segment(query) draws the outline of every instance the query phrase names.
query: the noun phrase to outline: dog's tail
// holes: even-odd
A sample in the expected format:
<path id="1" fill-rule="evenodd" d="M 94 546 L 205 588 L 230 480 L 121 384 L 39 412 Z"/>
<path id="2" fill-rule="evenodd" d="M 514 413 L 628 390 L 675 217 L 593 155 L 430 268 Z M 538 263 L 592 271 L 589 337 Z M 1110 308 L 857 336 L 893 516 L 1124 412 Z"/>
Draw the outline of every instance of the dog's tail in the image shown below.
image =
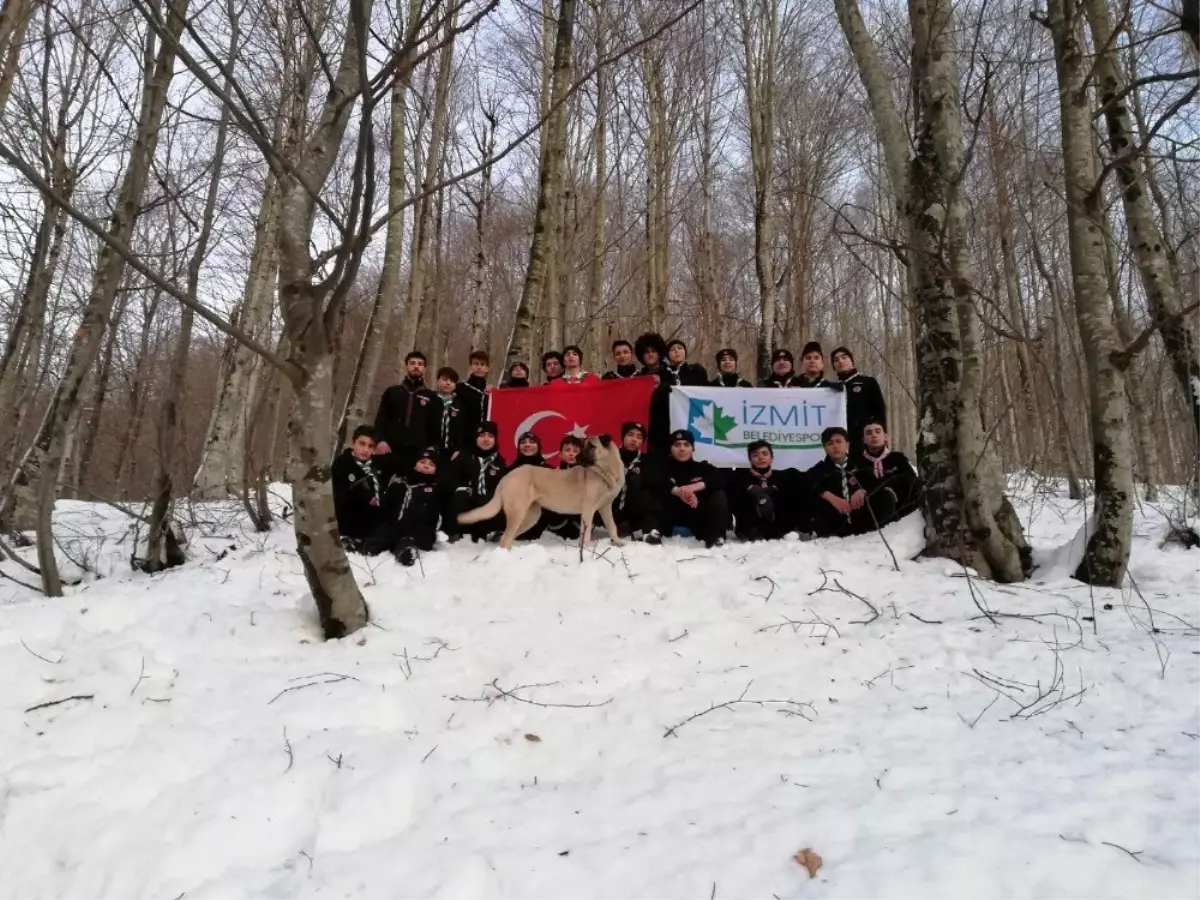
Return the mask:
<path id="1" fill-rule="evenodd" d="M 480 507 L 458 515 L 457 519 L 458 523 L 466 525 L 473 524 L 492 518 L 502 512 L 503 506 L 499 489 L 489 502 Z"/>

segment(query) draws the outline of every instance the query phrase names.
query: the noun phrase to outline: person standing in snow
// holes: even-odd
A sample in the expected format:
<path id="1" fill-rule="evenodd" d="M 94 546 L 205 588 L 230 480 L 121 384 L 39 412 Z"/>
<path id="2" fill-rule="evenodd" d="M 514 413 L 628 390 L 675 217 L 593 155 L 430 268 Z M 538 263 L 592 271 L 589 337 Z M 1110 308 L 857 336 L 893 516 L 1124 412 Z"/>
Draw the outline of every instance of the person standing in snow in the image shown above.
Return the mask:
<path id="1" fill-rule="evenodd" d="M 515 362 L 509 367 L 506 379 L 502 386 L 506 388 L 525 388 L 530 387 L 529 376 L 529 368 L 525 363 L 519 362 Z"/>
<path id="2" fill-rule="evenodd" d="M 729 517 L 728 501 L 723 490 L 724 478 L 721 471 L 710 464 L 694 459 L 694 440 L 689 430 L 677 430 L 669 435 L 669 455 L 654 475 L 659 504 L 655 525 L 645 536 L 645 543 L 660 544 L 663 535 L 669 535 L 678 527 L 686 528 L 708 548 L 724 546 Z"/>
<path id="3" fill-rule="evenodd" d="M 549 385 L 562 378 L 564 370 L 564 361 L 563 356 L 558 350 L 548 350 L 542 355 L 541 362 L 541 366 L 544 378 L 543 385 Z"/>
<path id="4" fill-rule="evenodd" d="M 798 386 L 799 377 L 793 370 L 793 356 L 789 350 L 780 348 L 775 350 L 772 355 L 772 368 L 771 375 L 760 382 L 759 387 L 773 387 L 784 388 Z"/>
<path id="5" fill-rule="evenodd" d="M 846 430 L 840 427 L 828 427 L 821 434 L 826 457 L 806 473 L 812 494 L 812 529 L 819 537 L 843 537 L 875 530 L 878 522 L 890 521 L 895 516 L 896 498 L 890 491 L 882 491 L 872 494 L 865 490 L 859 475 L 863 460 L 851 457 L 850 446 Z"/>
<path id="6" fill-rule="evenodd" d="M 564 369 L 561 381 L 566 384 L 577 384 L 598 381 L 599 377 L 593 373 L 586 372 L 582 368 L 583 352 L 577 345 L 567 345 L 562 352 L 564 364 Z"/>
<path id="7" fill-rule="evenodd" d="M 408 567 L 415 563 L 418 552 L 430 552 L 434 549 L 440 512 L 442 487 L 438 477 L 438 448 L 430 447 L 420 452 L 412 470 L 398 480 L 393 479 L 393 486 L 390 490 L 389 505 L 395 505 L 397 538 L 395 554 L 401 565 Z"/>
<path id="8" fill-rule="evenodd" d="M 462 428 L 463 444 L 462 449 L 469 450 L 478 425 L 487 418 L 489 398 L 491 387 L 487 381 L 490 370 L 490 362 L 488 354 L 481 350 L 473 350 L 469 356 L 469 366 L 470 374 L 466 380 L 458 383 L 456 391 L 462 413 Z"/>
<path id="9" fill-rule="evenodd" d="M 664 340 L 658 333 L 648 332 L 638 337 L 635 342 L 635 354 L 641 366 L 637 374 L 643 376 L 652 376 L 658 379 L 659 383 L 673 384 L 673 376 L 666 369 L 664 364 L 667 353 L 667 348 Z"/>
<path id="10" fill-rule="evenodd" d="M 354 429 L 351 445 L 336 458 L 331 468 L 331 478 L 336 520 L 343 547 L 348 551 L 374 556 L 395 547 L 396 535 L 387 505 L 387 492 L 392 473 L 390 455 L 376 456 L 375 430 L 371 426 L 363 425 Z"/>
<path id="11" fill-rule="evenodd" d="M 432 442 L 439 453 L 443 464 L 447 465 L 457 459 L 464 443 L 464 427 L 467 416 L 463 413 L 458 392 L 458 373 L 452 367 L 442 367 L 437 373 L 436 380 L 438 405 L 434 407 L 436 414 L 432 421 L 433 429 Z"/>
<path id="12" fill-rule="evenodd" d="M 767 440 L 750 442 L 747 451 L 750 468 L 732 471 L 728 492 L 731 510 L 735 521 L 735 533 L 740 539 L 749 541 L 779 539 L 791 531 L 800 529 L 802 511 L 806 504 L 801 473 L 791 469 L 775 469 L 774 464 L 773 447 Z"/>
<path id="13" fill-rule="evenodd" d="M 706 386 L 708 382 L 707 372 L 702 365 L 686 362 L 687 348 L 685 343 L 679 339 L 673 339 L 667 343 L 667 360 L 665 366 L 666 370 L 671 374 L 674 384 L 682 386 Z"/>
<path id="14" fill-rule="evenodd" d="M 824 357 L 822 347 L 818 341 L 810 341 L 804 347 L 801 360 L 802 370 L 801 374 L 796 378 L 791 386 L 804 388 L 837 387 L 837 383 L 826 380 L 824 370 Z"/>
<path id="15" fill-rule="evenodd" d="M 669 416 L 670 394 L 671 387 L 676 384 L 675 375 L 665 367 L 667 348 L 662 336 L 654 332 L 649 332 L 638 337 L 635 343 L 635 352 L 641 364 L 638 375 L 656 378 L 657 385 L 651 397 L 649 409 L 649 432 L 647 436 L 650 446 L 650 452 L 660 460 L 668 455 L 667 436 L 670 430 Z"/>
<path id="16" fill-rule="evenodd" d="M 710 383 L 711 386 L 748 388 L 753 386 L 750 382 L 740 376 L 738 372 L 738 353 L 732 348 L 725 348 L 718 351 L 716 355 L 718 374 Z"/>
<path id="17" fill-rule="evenodd" d="M 374 425 L 378 440 L 376 454 L 396 454 L 389 464 L 394 471 L 406 471 L 423 448 L 436 441 L 438 418 L 441 408 L 434 393 L 425 384 L 426 359 L 423 353 L 414 350 L 405 357 L 406 376 L 400 384 L 391 386 L 383 392 Z"/>
<path id="18" fill-rule="evenodd" d="M 498 427 L 495 422 L 485 421 L 476 428 L 475 443 L 471 453 L 460 456 L 457 467 L 456 487 L 449 514 L 443 517 L 443 526 L 451 544 L 464 537 L 464 527 L 458 523 L 457 516 L 486 504 L 491 500 L 502 477 L 508 471 L 497 449 Z M 498 539 L 504 527 L 504 517 L 501 513 L 491 519 L 465 526 L 465 531 L 474 541 Z"/>
<path id="19" fill-rule="evenodd" d="M 603 375 L 602 380 L 624 379 L 633 377 L 638 374 L 638 368 L 635 358 L 633 345 L 625 339 L 617 339 L 611 344 L 611 349 L 614 368 Z"/>
<path id="20" fill-rule="evenodd" d="M 867 495 L 873 497 L 883 491 L 891 495 L 889 502 L 895 509 L 892 518 L 879 518 L 877 524 L 881 526 L 891 520 L 908 514 L 918 507 L 923 493 L 923 484 L 916 470 L 903 453 L 891 450 L 888 445 L 888 436 L 885 426 L 879 422 L 870 422 L 864 428 L 864 447 L 858 472 L 859 481 Z"/>
<path id="21" fill-rule="evenodd" d="M 887 413 L 885 400 L 879 384 L 875 378 L 860 374 L 856 368 L 854 357 L 849 349 L 843 346 L 835 349 L 830 357 L 833 368 L 845 390 L 847 429 L 855 452 L 862 452 L 864 437 L 864 429 L 870 421 L 879 423 L 886 429 Z"/>
<path id="22" fill-rule="evenodd" d="M 647 472 L 651 463 L 642 450 L 647 430 L 640 422 L 628 421 L 621 426 L 621 446 L 619 452 L 625 469 L 625 484 L 612 506 L 614 521 L 621 537 L 631 537 L 635 540 L 641 540 L 654 525 L 656 505 L 655 498 L 648 486 Z"/>

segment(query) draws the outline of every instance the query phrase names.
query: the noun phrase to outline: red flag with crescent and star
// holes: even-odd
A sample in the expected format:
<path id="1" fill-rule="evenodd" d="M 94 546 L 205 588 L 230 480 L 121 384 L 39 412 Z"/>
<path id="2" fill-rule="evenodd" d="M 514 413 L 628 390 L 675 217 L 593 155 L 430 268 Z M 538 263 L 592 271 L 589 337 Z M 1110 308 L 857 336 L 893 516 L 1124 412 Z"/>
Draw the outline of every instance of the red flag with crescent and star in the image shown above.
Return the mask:
<path id="1" fill-rule="evenodd" d="M 599 380 L 568 384 L 557 381 L 542 387 L 496 389 L 491 393 L 489 418 L 498 425 L 498 450 L 510 464 L 516 457 L 518 436 L 530 430 L 541 438 L 543 455 L 552 465 L 556 464 L 560 443 L 564 435 L 571 433 L 583 439 L 608 433 L 619 444 L 621 424 L 635 420 L 647 428 L 651 398 L 657 384 L 650 376 L 624 379 Z"/>

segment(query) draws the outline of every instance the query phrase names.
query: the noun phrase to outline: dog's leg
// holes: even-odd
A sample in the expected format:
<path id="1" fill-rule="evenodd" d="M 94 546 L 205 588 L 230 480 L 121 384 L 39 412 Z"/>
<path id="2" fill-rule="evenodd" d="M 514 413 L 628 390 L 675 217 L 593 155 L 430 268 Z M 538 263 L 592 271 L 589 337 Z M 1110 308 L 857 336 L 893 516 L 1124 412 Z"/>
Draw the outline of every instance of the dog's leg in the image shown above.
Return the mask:
<path id="1" fill-rule="evenodd" d="M 516 538 L 520 534 L 522 525 L 529 508 L 522 506 L 519 500 L 506 505 L 504 512 L 506 519 L 504 532 L 498 545 L 503 549 L 510 549 Z"/>
<path id="2" fill-rule="evenodd" d="M 619 536 L 617 528 L 614 522 L 612 511 L 612 506 L 611 501 L 604 504 L 599 511 L 601 516 L 602 521 L 613 545 L 617 546 L 621 546 L 622 542 Z"/>
<path id="3" fill-rule="evenodd" d="M 539 504 L 533 503 L 529 508 L 525 515 L 518 532 L 518 536 L 533 528 L 537 523 L 543 510 Z"/>
<path id="4" fill-rule="evenodd" d="M 591 539 L 592 526 L 596 510 L 589 505 L 585 504 L 581 510 L 579 556 L 582 564 L 584 551 Z"/>

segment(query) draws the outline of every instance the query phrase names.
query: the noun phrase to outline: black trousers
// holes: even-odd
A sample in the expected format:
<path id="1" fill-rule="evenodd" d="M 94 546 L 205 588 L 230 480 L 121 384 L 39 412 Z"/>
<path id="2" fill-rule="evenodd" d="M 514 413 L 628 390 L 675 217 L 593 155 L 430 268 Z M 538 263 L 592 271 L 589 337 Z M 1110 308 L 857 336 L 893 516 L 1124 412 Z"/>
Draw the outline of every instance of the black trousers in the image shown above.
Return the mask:
<path id="1" fill-rule="evenodd" d="M 458 524 L 457 516 L 484 505 L 492 498 L 488 497 L 475 497 L 470 491 L 458 490 L 455 494 L 448 514 L 445 518 L 444 529 L 448 535 L 463 534 L 479 540 L 494 532 L 503 530 L 505 526 L 505 518 L 502 512 L 493 517 L 470 525 Z"/>
<path id="2" fill-rule="evenodd" d="M 694 509 L 673 495 L 667 495 L 653 519 L 654 523 L 651 527 L 657 528 L 664 536 L 669 536 L 675 527 L 686 527 L 699 540 L 709 543 L 725 536 L 729 523 L 729 508 L 726 494 L 720 489 L 707 489 L 697 494 L 698 506 Z"/>
<path id="3" fill-rule="evenodd" d="M 764 515 L 756 497 L 748 490 L 731 492 L 729 499 L 732 513 L 734 517 L 734 529 L 737 536 L 744 540 L 779 539 L 791 531 L 801 529 L 801 510 L 797 508 L 798 499 L 781 495 L 773 497 L 773 510 L 770 516 Z"/>
<path id="4" fill-rule="evenodd" d="M 639 483 L 627 483 L 623 492 L 613 503 L 613 515 L 620 537 L 628 537 L 636 531 L 648 531 L 658 526 L 657 521 L 660 517 L 660 506 L 657 496 Z"/>
<path id="5" fill-rule="evenodd" d="M 440 511 L 437 501 L 435 500 L 412 502 L 406 507 L 397 524 L 398 546 L 413 546 L 425 552 L 432 551 L 435 543 Z"/>
<path id="6" fill-rule="evenodd" d="M 813 510 L 812 523 L 814 532 L 820 537 L 843 537 L 872 532 L 897 518 L 897 506 L 895 494 L 889 489 L 884 488 L 869 495 L 867 503 L 847 516 L 841 513 L 825 500 L 819 497 Z"/>

